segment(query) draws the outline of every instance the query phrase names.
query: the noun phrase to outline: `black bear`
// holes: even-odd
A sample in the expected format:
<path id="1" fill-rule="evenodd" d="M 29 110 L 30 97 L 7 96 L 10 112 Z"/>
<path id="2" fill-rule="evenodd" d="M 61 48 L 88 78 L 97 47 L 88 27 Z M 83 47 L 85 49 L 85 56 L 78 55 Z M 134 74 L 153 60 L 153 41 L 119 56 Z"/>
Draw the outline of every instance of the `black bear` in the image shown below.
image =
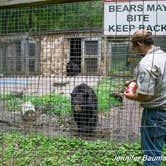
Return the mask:
<path id="1" fill-rule="evenodd" d="M 69 61 L 67 64 L 67 76 L 75 76 L 79 74 L 80 72 L 79 65 L 78 64 L 73 62 L 74 61 Z"/>
<path id="2" fill-rule="evenodd" d="M 84 83 L 82 83 L 74 88 L 71 94 L 71 105 L 74 117 L 74 119 L 77 125 L 79 134 L 80 133 L 87 133 L 91 134 L 96 128 L 97 123 L 98 119 L 98 102 L 97 97 L 95 93 L 91 87 Z"/>

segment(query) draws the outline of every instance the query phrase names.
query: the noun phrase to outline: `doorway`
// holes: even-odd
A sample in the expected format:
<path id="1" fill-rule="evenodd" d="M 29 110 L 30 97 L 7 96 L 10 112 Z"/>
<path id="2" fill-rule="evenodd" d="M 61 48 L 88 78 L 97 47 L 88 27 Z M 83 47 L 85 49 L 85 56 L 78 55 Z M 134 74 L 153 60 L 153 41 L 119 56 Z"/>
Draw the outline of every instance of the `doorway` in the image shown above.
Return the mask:
<path id="1" fill-rule="evenodd" d="M 71 38 L 70 41 L 70 52 L 69 61 L 67 65 L 67 75 L 70 76 L 74 76 L 79 74 L 80 72 L 81 74 L 81 38 Z"/>

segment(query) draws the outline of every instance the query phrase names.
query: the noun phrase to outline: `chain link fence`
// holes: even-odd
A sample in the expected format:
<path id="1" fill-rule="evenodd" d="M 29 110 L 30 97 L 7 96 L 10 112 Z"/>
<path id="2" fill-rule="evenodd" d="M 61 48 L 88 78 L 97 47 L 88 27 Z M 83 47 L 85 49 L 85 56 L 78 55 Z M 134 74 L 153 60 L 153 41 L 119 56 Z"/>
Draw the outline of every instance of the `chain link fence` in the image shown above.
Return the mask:
<path id="1" fill-rule="evenodd" d="M 0 131 L 7 132 L 19 131 L 24 134 L 40 133 L 47 136 L 72 137 L 79 137 L 90 140 L 102 140 L 107 141 L 111 140 L 122 141 L 134 141 L 139 139 L 139 133 L 142 108 L 135 102 L 127 100 L 123 95 L 124 87 L 125 82 L 133 77 L 133 70 L 139 60 L 134 54 L 129 52 L 130 42 L 130 36 L 126 37 L 121 37 L 117 36 L 108 38 L 103 35 L 103 2 L 99 1 L 90 1 L 88 2 L 78 2 L 59 4 L 54 4 L 16 7 L 14 8 L 1 8 L 0 11 L 0 107 Z M 158 44 L 164 49 L 165 43 L 164 38 L 160 37 L 155 39 Z"/>

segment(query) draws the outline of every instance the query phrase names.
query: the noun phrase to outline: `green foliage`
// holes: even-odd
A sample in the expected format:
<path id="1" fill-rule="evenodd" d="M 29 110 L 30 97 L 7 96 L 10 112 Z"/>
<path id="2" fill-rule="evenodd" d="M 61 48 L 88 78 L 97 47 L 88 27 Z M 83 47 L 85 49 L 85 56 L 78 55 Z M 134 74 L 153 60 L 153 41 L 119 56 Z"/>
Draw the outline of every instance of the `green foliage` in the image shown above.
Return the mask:
<path id="1" fill-rule="evenodd" d="M 3 95 L 5 94 L 0 94 L 0 100 L 4 100 L 4 104 L 6 105 L 6 109 L 9 111 L 11 111 L 15 110 L 15 111 L 20 109 L 20 105 L 22 101 L 20 98 L 16 98 L 13 94 L 9 93 L 10 94 L 7 94 Z"/>
<path id="2" fill-rule="evenodd" d="M 92 2 L 78 2 L 74 3 L 56 4 L 52 4 L 44 6 L 33 7 L 29 7 L 10 9 L 4 9 L 0 10 L 0 18 L 1 22 L 0 27 L 0 33 L 27 32 L 51 31 L 66 30 L 77 30 L 98 28 L 102 29 L 102 20 L 103 10 L 102 1 L 94 1 Z"/>
<path id="3" fill-rule="evenodd" d="M 7 101 L 5 103 L 8 111 L 16 111 L 21 109 L 20 107 L 22 103 L 30 101 L 31 102 L 35 105 L 36 108 L 41 109 L 45 112 L 50 113 L 56 114 L 57 115 L 61 115 L 66 114 L 71 112 L 71 109 L 70 98 L 59 94 L 50 94 L 39 96 L 25 96 L 22 98 L 17 98 L 12 95 L 13 94 L 8 94 L 4 95 L 0 94 L 0 99 Z"/>
<path id="4" fill-rule="evenodd" d="M 96 141 L 90 142 L 79 139 L 78 138 L 56 137 L 49 138 L 45 136 L 34 134 L 36 135 L 22 135 L 18 133 L 13 133 L 11 134 L 1 134 L 1 145 L 0 152 L 2 157 L 2 161 L 3 165 L 10 165 L 10 164 L 20 166 L 32 165 L 45 166 L 57 166 L 64 165 L 71 166 L 69 165 L 76 166 L 90 166 L 88 165 L 97 166 L 122 166 L 126 165 L 135 166 L 141 165 L 143 161 L 141 160 L 143 155 L 142 154 L 141 147 L 139 143 L 124 143 L 107 141 Z M 135 156 L 134 160 L 130 159 Z M 123 158 L 119 157 L 125 157 Z"/>
<path id="5" fill-rule="evenodd" d="M 36 107 L 40 108 L 44 107 L 44 111 L 48 113 L 53 113 L 59 115 L 61 115 L 66 114 L 71 112 L 71 109 L 70 98 L 59 94 L 47 94 L 49 95 L 37 96 L 28 96 L 30 97 L 26 96 L 25 99 L 27 101 L 31 101 Z"/>
<path id="6" fill-rule="evenodd" d="M 98 89 L 96 88 L 94 88 L 98 96 L 98 99 L 99 111 L 106 111 L 111 110 L 109 109 L 113 106 L 119 106 L 121 103 L 116 99 L 110 95 L 112 93 L 110 92 L 115 92 L 120 90 L 121 88 L 122 90 L 122 85 L 123 85 L 122 81 L 118 80 L 112 80 L 112 78 L 106 78 L 102 79 L 99 83 Z"/>
<path id="7" fill-rule="evenodd" d="M 65 115 L 71 113 L 71 103 L 70 98 L 60 94 L 54 94 L 48 94 L 40 96 L 25 96 L 22 98 L 18 98 L 16 97 L 12 94 L 5 94 L 7 95 L 0 94 L 0 99 L 5 101 L 7 111 L 16 111 L 21 109 L 21 104 L 28 101 L 32 102 L 37 109 L 40 109 L 47 113 L 52 114 L 61 115 Z M 101 80 L 100 79 L 99 85 L 98 87 L 94 87 L 94 89 L 97 95 L 98 99 L 98 110 L 101 111 L 109 111 L 112 106 L 119 106 L 121 103 L 115 98 L 110 95 L 111 92 L 118 91 L 122 88 L 123 82 L 119 80 L 113 80 L 110 78 L 105 78 Z"/>

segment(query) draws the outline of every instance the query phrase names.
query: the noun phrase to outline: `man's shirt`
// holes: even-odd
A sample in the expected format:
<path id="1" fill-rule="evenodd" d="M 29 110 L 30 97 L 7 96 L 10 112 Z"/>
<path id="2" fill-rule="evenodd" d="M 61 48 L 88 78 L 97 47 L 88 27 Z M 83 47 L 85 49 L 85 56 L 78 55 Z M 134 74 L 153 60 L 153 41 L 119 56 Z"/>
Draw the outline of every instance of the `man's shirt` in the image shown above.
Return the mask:
<path id="1" fill-rule="evenodd" d="M 140 102 L 143 107 L 146 108 L 150 108 L 159 107 L 162 109 L 166 110 L 166 53 L 159 48 L 161 47 L 153 47 L 153 48 L 149 50 L 147 54 L 142 58 L 138 65 L 136 70 L 137 78 L 137 93 L 145 95 L 150 95 L 155 97 L 150 101 L 144 102 Z"/>

